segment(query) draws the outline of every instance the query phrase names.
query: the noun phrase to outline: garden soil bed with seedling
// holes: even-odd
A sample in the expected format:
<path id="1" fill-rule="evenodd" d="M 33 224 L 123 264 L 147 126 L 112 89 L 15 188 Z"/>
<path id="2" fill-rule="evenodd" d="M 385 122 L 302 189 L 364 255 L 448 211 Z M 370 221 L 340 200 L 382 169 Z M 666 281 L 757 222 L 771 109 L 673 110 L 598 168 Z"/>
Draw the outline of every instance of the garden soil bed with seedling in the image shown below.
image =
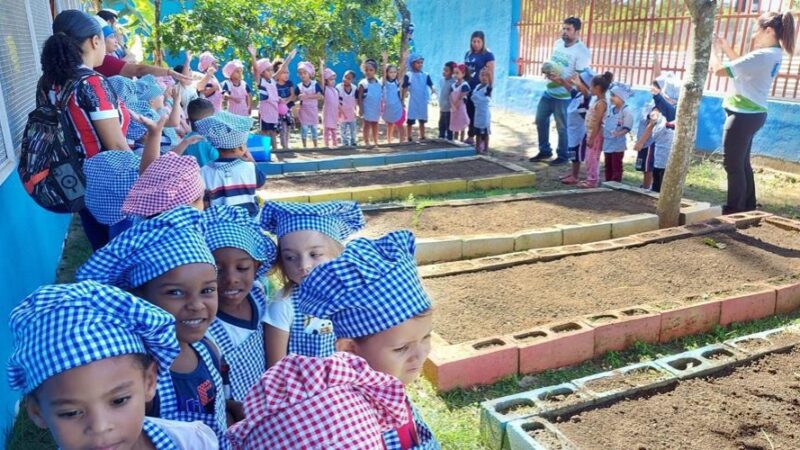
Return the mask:
<path id="1" fill-rule="evenodd" d="M 558 419 L 555 424 L 565 436 L 582 449 L 608 448 L 653 450 L 681 448 L 706 449 L 800 449 L 800 412 L 800 372 L 798 368 L 800 348 L 784 353 L 775 353 L 707 377 L 685 380 L 673 385 L 594 407 Z"/>
<path id="2" fill-rule="evenodd" d="M 800 272 L 800 234 L 766 224 L 745 229 L 684 238 L 670 242 L 562 258 L 557 260 L 519 265 L 502 269 L 424 279 L 424 284 L 435 302 L 434 330 L 451 343 L 523 331 L 546 323 L 643 304 L 683 301 L 690 297 L 702 302 L 715 293 L 735 291 L 747 284 Z"/>
<path id="3" fill-rule="evenodd" d="M 401 228 L 412 229 L 417 237 L 433 237 L 487 233 L 512 233 L 520 230 L 550 226 L 558 224 L 571 224 L 583 222 L 597 222 L 640 213 L 656 213 L 656 199 L 647 196 L 618 191 L 607 191 L 582 194 L 556 195 L 530 199 L 462 206 L 430 206 L 390 210 L 365 211 L 367 226 L 362 235 L 373 237 Z"/>
<path id="4" fill-rule="evenodd" d="M 370 148 L 362 146 L 356 147 L 325 148 L 315 149 L 290 149 L 273 151 L 278 161 L 289 161 L 312 160 L 326 159 L 338 157 L 366 155 L 380 155 L 400 153 L 409 153 L 436 150 L 453 150 L 462 149 L 466 147 L 445 141 L 431 141 L 386 145 L 382 145 Z"/>

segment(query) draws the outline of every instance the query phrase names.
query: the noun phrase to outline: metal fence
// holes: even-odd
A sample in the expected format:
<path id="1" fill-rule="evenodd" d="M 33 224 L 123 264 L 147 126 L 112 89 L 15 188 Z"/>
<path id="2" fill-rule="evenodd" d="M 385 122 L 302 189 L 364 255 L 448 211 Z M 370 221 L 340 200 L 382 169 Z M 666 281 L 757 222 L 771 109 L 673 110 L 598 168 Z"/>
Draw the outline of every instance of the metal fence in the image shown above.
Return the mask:
<path id="1" fill-rule="evenodd" d="M 683 0 L 521 0 L 520 20 L 517 24 L 519 36 L 518 74 L 538 76 L 543 62 L 548 61 L 556 40 L 560 38 L 562 21 L 566 16 L 578 16 L 583 20 L 582 39 L 592 50 L 592 68 L 596 71 L 612 71 L 618 80 L 637 85 L 648 85 L 652 80 L 654 62 L 658 58 L 663 71 L 673 71 L 680 77 L 688 68 L 691 51 L 689 44 L 692 27 L 690 17 Z M 746 51 L 758 17 L 766 11 L 782 11 L 789 8 L 791 0 L 722 0 L 717 13 L 716 32 L 730 42 L 740 54 Z M 799 101 L 800 59 L 786 54 L 772 90 L 772 97 Z M 728 78 L 710 75 L 706 85 L 708 91 L 725 92 L 730 82 Z"/>

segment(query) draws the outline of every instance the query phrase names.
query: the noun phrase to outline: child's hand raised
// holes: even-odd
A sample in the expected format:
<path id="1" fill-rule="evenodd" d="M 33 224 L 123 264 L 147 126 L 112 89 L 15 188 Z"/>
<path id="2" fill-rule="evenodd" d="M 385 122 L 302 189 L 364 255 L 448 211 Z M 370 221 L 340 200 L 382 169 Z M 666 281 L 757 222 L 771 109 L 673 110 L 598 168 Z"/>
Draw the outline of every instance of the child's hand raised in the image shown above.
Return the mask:
<path id="1" fill-rule="evenodd" d="M 189 137 L 182 140 L 179 144 L 172 148 L 172 152 L 178 155 L 182 155 L 189 146 L 197 143 L 206 139 L 200 135 L 193 135 Z"/>
<path id="2" fill-rule="evenodd" d="M 159 120 L 155 121 L 145 116 L 138 115 L 138 121 L 144 125 L 148 132 L 148 135 L 152 136 L 155 135 L 160 135 L 169 117 L 168 115 L 164 115 L 160 116 Z"/>
<path id="3" fill-rule="evenodd" d="M 190 61 L 191 61 L 193 56 L 193 52 L 190 50 L 185 50 L 185 57 Z"/>
<path id="4" fill-rule="evenodd" d="M 247 48 L 249 54 L 254 57 L 256 56 L 256 50 L 253 44 L 249 44 Z"/>

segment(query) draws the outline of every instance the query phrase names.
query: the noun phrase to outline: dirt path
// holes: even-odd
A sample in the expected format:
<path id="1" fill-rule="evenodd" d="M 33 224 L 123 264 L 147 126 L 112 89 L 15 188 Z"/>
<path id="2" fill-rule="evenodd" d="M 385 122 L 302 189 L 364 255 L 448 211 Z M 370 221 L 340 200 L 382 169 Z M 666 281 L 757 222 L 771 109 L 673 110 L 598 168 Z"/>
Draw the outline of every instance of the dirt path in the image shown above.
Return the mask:
<path id="1" fill-rule="evenodd" d="M 620 402 L 572 416 L 557 426 L 578 446 L 585 449 L 706 449 L 712 450 L 739 449 L 800 449 L 800 405 L 797 400 L 800 389 L 800 373 L 798 369 L 800 348 L 786 354 L 774 354 L 720 376 L 685 381 L 667 392 Z"/>
<path id="2" fill-rule="evenodd" d="M 434 329 L 451 343 L 520 331 L 545 323 L 639 304 L 667 300 L 679 300 L 689 296 L 739 288 L 742 284 L 800 272 L 800 235 L 768 225 L 742 230 L 737 233 L 714 234 L 707 237 L 728 245 L 724 250 L 705 245 L 703 237 L 688 238 L 663 244 L 653 244 L 638 248 L 570 257 L 555 261 L 518 266 L 502 270 L 459 275 L 423 280 L 435 304 Z"/>

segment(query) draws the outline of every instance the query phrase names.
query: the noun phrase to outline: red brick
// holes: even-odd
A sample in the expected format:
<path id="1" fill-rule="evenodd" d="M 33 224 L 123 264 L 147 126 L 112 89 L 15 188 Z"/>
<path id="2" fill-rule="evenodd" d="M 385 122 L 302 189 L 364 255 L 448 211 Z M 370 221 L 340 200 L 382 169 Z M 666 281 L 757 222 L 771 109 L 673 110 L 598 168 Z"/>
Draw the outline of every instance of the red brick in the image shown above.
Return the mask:
<path id="1" fill-rule="evenodd" d="M 779 286 L 776 289 L 776 307 L 775 314 L 788 314 L 800 308 L 800 283 L 796 283 L 798 284 Z"/>
<path id="2" fill-rule="evenodd" d="M 661 312 L 660 342 L 667 342 L 681 337 L 698 334 L 710 331 L 716 325 L 720 323 L 721 303 L 719 300 L 700 303 L 684 305 Z"/>
<path id="3" fill-rule="evenodd" d="M 594 327 L 594 356 L 600 356 L 610 351 L 620 351 L 630 347 L 637 341 L 652 343 L 658 343 L 661 325 L 660 313 L 654 312 L 649 308 L 641 306 L 638 306 L 604 313 L 599 315 L 611 315 L 618 317 L 608 322 L 598 323 L 593 323 L 590 318 L 598 316 L 592 314 L 583 318 Z M 625 314 L 624 311 L 642 310 L 639 314 L 631 315 Z"/>
<path id="4" fill-rule="evenodd" d="M 559 368 L 576 364 L 592 358 L 594 353 L 594 328 L 581 321 L 572 321 L 553 324 L 533 329 L 527 332 L 519 333 L 511 336 L 511 341 L 516 344 L 519 349 L 519 370 L 520 374 L 536 373 L 549 369 Z M 579 329 L 557 333 L 553 330 L 561 325 L 573 324 L 579 325 Z M 533 333 L 545 333 L 546 336 L 527 342 L 522 336 Z"/>
<path id="5" fill-rule="evenodd" d="M 423 375 L 429 379 L 436 389 L 443 392 L 451 390 L 458 387 L 465 388 L 478 385 L 488 385 L 508 376 L 517 374 L 519 365 L 519 355 L 517 347 L 503 338 L 499 337 L 492 337 L 465 343 L 433 348 L 423 367 Z M 489 347 L 476 348 L 488 343 Z"/>
<path id="6" fill-rule="evenodd" d="M 777 297 L 775 288 L 747 294 L 743 294 L 721 300 L 720 324 L 724 326 L 732 323 L 750 321 L 766 317 L 774 314 L 776 309 L 776 299 Z"/>

